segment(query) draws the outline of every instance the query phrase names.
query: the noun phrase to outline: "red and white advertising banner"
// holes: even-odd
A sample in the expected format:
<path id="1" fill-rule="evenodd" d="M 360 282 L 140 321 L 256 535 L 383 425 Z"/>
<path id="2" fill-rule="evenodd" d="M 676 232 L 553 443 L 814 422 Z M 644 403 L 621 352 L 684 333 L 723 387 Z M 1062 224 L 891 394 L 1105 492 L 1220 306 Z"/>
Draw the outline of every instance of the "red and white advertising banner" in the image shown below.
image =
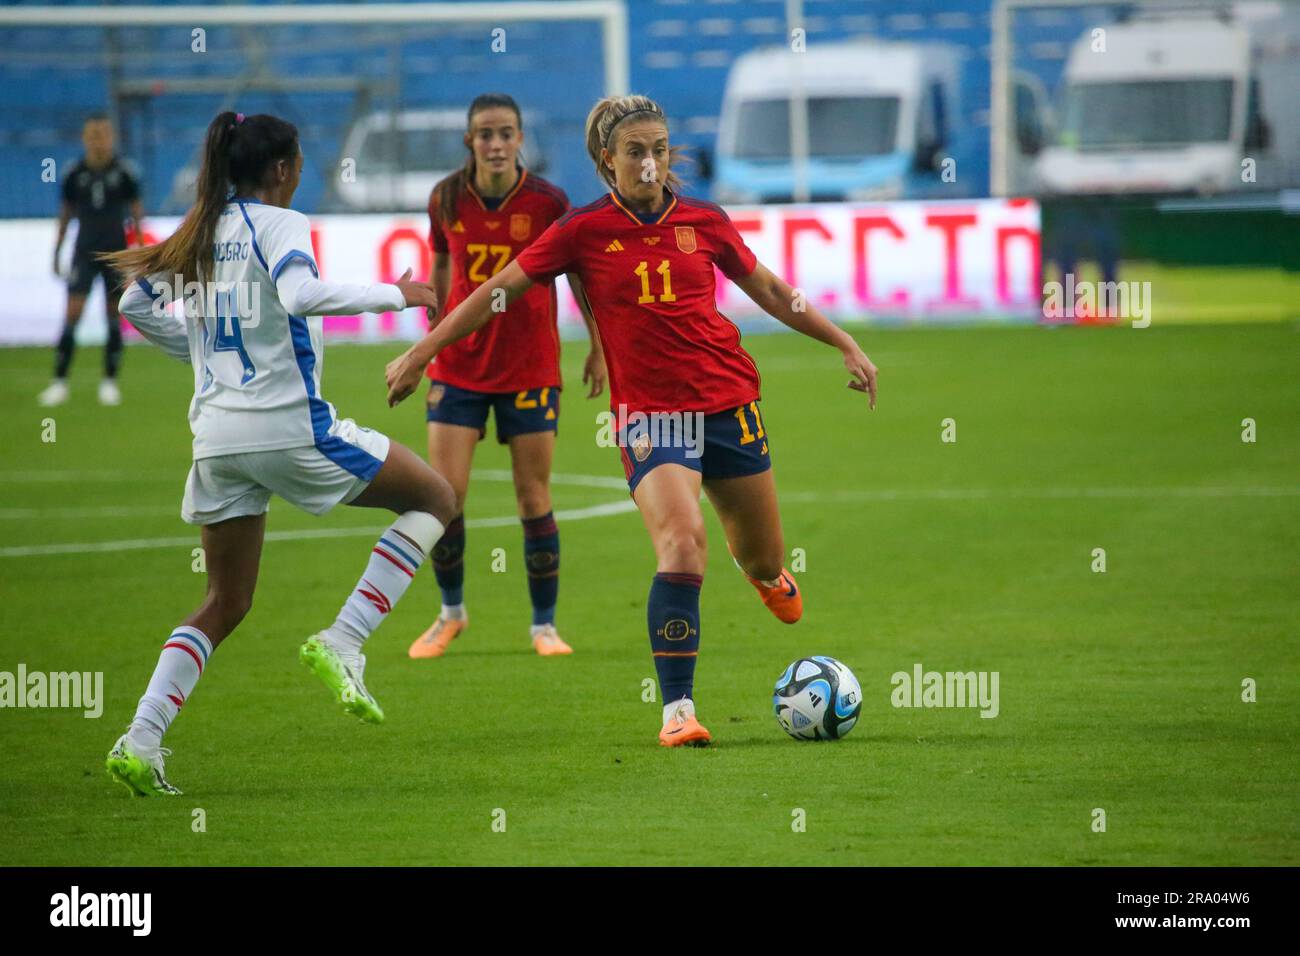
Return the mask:
<path id="1" fill-rule="evenodd" d="M 729 215 L 759 260 L 803 293 L 806 301 L 839 321 L 867 319 L 908 322 L 957 321 L 992 318 L 1034 320 L 1041 315 L 1040 209 L 1033 200 L 996 200 L 827 204 L 729 208 Z M 418 277 L 430 274 L 431 257 L 424 215 L 349 215 L 312 218 L 313 251 L 325 280 L 360 283 L 393 281 L 411 266 Z M 61 327 L 65 301 L 64 282 L 50 270 L 56 228 L 52 219 L 0 221 L 0 344 L 53 344 Z M 325 318 L 327 336 L 363 341 L 418 338 L 426 327 L 422 311 Z M 744 294 L 719 274 L 718 305 L 724 314 L 743 322 L 762 316 Z M 79 341 L 103 341 L 103 290 L 97 282 L 78 332 Z M 558 280 L 562 332 L 580 334 L 581 320 L 563 277 Z M 148 218 L 145 224 L 146 240 L 162 239 L 178 226 L 179 218 Z M 63 252 L 65 270 L 73 241 L 70 234 Z"/>

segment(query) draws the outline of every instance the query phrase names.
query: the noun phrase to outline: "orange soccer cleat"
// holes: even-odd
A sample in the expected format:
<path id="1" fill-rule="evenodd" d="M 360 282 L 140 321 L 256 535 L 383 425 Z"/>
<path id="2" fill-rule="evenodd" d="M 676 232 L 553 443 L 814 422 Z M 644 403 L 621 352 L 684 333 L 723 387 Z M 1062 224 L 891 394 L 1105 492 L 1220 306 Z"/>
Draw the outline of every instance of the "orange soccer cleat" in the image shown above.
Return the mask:
<path id="1" fill-rule="evenodd" d="M 665 724 L 659 734 L 659 743 L 666 747 L 689 746 L 699 747 L 708 746 L 711 742 L 711 736 L 708 730 L 701 725 L 694 715 L 678 711 Z"/>
<path id="2" fill-rule="evenodd" d="M 572 648 L 561 638 L 553 625 L 544 625 L 532 638 L 532 643 L 535 650 L 540 656 L 547 656 L 568 655 L 573 653 Z"/>
<path id="3" fill-rule="evenodd" d="M 467 617 L 457 620 L 447 619 L 440 616 L 422 635 L 413 642 L 408 651 L 409 657 L 413 659 L 435 658 L 443 655 L 451 641 L 466 629 L 468 624 Z"/>
<path id="4" fill-rule="evenodd" d="M 784 567 L 775 587 L 769 587 L 752 578 L 747 578 L 758 592 L 763 603 L 778 619 L 787 624 L 793 624 L 801 619 L 803 608 L 802 597 L 794 578 Z"/>

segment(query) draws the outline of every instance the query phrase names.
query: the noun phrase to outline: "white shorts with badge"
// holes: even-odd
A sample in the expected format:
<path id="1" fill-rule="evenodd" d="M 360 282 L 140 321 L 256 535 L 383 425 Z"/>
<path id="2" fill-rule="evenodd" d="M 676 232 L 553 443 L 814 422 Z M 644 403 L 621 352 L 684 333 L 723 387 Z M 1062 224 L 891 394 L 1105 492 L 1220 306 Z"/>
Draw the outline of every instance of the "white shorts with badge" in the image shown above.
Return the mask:
<path id="1" fill-rule="evenodd" d="M 358 426 L 352 419 L 339 419 L 332 425 L 327 436 L 313 445 L 278 450 L 237 453 L 194 460 L 188 476 L 182 506 L 182 520 L 194 525 L 208 525 L 233 518 L 267 513 L 272 493 L 311 514 L 323 515 L 339 504 L 353 501 L 369 484 L 388 456 L 390 441 L 384 434 Z"/>

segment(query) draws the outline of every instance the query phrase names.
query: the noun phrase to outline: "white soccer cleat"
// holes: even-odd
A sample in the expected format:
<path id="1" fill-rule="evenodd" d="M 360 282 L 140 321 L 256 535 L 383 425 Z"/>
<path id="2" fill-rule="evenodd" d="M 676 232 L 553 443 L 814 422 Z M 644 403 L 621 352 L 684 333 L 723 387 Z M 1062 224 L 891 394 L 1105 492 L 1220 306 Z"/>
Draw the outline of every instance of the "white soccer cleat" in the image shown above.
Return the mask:
<path id="1" fill-rule="evenodd" d="M 100 382 L 98 393 L 98 399 L 100 404 L 104 406 L 115 406 L 120 405 L 122 399 L 120 391 L 115 381 L 111 379 L 105 379 Z"/>
<path id="2" fill-rule="evenodd" d="M 44 407 L 55 407 L 66 403 L 70 396 L 70 388 L 64 380 L 55 380 L 38 395 L 38 403 Z"/>

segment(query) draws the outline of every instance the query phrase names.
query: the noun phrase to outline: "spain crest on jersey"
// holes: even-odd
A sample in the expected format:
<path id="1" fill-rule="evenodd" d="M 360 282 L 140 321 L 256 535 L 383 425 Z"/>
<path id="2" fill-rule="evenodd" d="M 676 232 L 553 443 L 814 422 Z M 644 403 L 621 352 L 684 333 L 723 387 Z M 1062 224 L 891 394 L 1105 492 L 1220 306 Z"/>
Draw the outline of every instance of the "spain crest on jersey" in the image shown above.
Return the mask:
<path id="1" fill-rule="evenodd" d="M 694 228 L 689 226 L 678 226 L 674 228 L 678 250 L 686 254 L 693 253 L 697 248 L 696 237 Z"/>
<path id="2" fill-rule="evenodd" d="M 531 218 L 530 214 L 522 213 L 511 214 L 509 233 L 512 240 L 521 242 L 527 239 L 531 232 Z"/>

